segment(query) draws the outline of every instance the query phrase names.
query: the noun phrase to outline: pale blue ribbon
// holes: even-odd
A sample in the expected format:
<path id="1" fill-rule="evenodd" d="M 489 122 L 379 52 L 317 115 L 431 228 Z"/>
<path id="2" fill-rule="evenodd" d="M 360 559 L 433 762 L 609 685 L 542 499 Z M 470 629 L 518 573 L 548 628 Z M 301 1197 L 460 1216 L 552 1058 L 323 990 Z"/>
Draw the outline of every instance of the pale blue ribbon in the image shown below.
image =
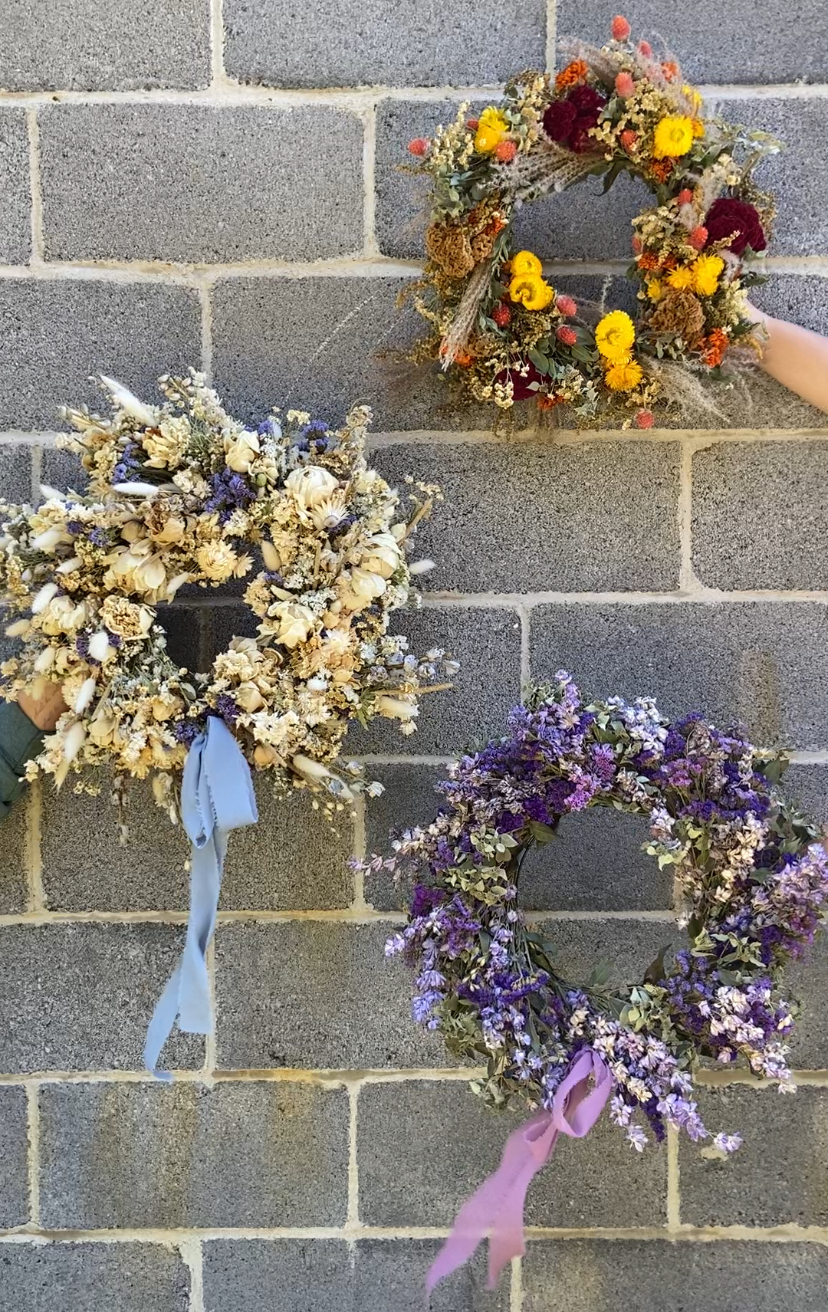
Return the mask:
<path id="1" fill-rule="evenodd" d="M 222 720 L 210 716 L 206 734 L 194 739 L 184 766 L 181 799 L 182 822 L 191 841 L 190 910 L 184 951 L 154 1010 L 147 1034 L 144 1052 L 145 1065 L 164 1080 L 173 1078 L 156 1070 L 160 1053 L 177 1020 L 181 1031 L 202 1034 L 212 1033 L 213 1020 L 206 952 L 215 929 L 223 869 L 230 830 L 257 823 L 258 815 L 249 767 L 235 739 Z"/>

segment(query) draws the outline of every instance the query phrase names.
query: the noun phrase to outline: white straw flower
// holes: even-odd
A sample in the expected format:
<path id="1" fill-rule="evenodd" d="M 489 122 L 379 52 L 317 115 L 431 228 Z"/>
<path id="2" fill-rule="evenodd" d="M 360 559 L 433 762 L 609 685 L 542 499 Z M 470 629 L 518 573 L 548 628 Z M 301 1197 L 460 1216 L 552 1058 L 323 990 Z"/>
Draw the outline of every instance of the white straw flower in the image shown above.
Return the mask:
<path id="1" fill-rule="evenodd" d="M 327 499 L 338 485 L 337 479 L 327 470 L 319 466 L 309 465 L 292 471 L 285 481 L 285 485 L 300 506 L 308 509 Z"/>

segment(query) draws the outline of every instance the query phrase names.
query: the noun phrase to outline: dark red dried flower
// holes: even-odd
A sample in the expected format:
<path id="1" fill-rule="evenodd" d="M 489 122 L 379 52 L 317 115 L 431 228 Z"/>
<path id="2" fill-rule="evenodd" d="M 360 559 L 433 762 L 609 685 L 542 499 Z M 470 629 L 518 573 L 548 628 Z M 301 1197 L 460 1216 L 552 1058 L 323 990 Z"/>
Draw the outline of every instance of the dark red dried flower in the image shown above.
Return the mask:
<path id="1" fill-rule="evenodd" d="M 542 123 L 546 135 L 556 142 L 564 142 L 569 136 L 574 124 L 577 114 L 576 107 L 567 100 L 554 101 L 544 112 Z"/>
<path id="2" fill-rule="evenodd" d="M 704 223 L 708 233 L 707 246 L 728 238 L 732 238 L 727 244 L 729 249 L 738 257 L 749 246 L 755 251 L 763 251 L 767 245 L 759 214 L 753 205 L 735 198 L 721 197 L 714 202 L 707 214 Z"/>
<path id="3" fill-rule="evenodd" d="M 598 150 L 598 144 L 590 134 L 590 130 L 596 126 L 600 115 L 600 111 L 595 111 L 581 115 L 576 120 L 569 141 L 570 148 L 577 154 Z"/>
<path id="4" fill-rule="evenodd" d="M 602 109 L 607 101 L 593 88 L 585 85 L 581 85 L 574 88 L 569 94 L 567 98 L 568 103 L 574 105 L 579 116 L 583 114 L 588 113 Z"/>

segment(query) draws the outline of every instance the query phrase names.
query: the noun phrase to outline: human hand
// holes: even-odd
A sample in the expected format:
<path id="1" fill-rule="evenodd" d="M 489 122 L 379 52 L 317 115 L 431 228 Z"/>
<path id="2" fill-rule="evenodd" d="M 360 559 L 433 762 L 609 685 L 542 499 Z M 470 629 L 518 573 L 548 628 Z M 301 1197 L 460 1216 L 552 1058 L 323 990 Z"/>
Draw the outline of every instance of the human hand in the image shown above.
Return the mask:
<path id="1" fill-rule="evenodd" d="M 62 686 L 57 683 L 48 683 L 46 692 L 40 697 L 36 699 L 26 693 L 21 693 L 18 698 L 18 703 L 21 709 L 38 728 L 44 731 L 50 731 L 54 729 L 59 718 L 67 708 L 62 695 Z"/>

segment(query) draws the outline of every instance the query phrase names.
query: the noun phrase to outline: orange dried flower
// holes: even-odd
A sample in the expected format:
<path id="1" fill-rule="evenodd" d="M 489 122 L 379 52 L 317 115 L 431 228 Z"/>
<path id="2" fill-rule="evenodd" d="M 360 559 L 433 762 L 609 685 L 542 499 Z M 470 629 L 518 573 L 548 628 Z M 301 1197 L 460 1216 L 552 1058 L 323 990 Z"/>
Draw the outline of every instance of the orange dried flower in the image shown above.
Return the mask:
<path id="1" fill-rule="evenodd" d="M 611 28 L 612 37 L 617 41 L 626 41 L 630 35 L 631 29 L 629 21 L 622 15 L 617 15 L 612 19 Z"/>
<path id="2" fill-rule="evenodd" d="M 680 73 L 678 65 L 673 61 L 664 61 L 661 66 L 664 77 L 669 81 L 674 81 L 679 77 Z"/>
<path id="3" fill-rule="evenodd" d="M 479 119 L 475 117 L 476 118 L 469 118 L 467 121 L 467 127 L 475 132 L 479 126 Z"/>
<path id="4" fill-rule="evenodd" d="M 676 203 L 681 206 L 682 205 L 692 203 L 694 194 L 692 190 L 688 188 L 683 188 L 678 194 L 676 198 Z"/>
<path id="5" fill-rule="evenodd" d="M 638 139 L 638 135 L 633 129 L 625 129 L 620 135 L 620 141 L 623 148 L 630 154 L 635 146 Z"/>
<path id="6" fill-rule="evenodd" d="M 689 235 L 689 244 L 695 249 L 701 251 L 706 245 L 708 238 L 708 229 L 702 225 L 698 225 Z"/>
<path id="7" fill-rule="evenodd" d="M 512 162 L 517 152 L 517 144 L 513 141 L 508 139 L 499 142 L 495 149 L 495 155 L 498 161 L 504 163 Z"/>
<path id="8" fill-rule="evenodd" d="M 646 59 L 652 58 L 653 53 L 652 45 L 645 40 L 640 40 L 638 47 L 639 53 Z"/>
<path id="9" fill-rule="evenodd" d="M 538 409 L 542 411 L 547 411 L 552 409 L 562 403 L 563 398 L 557 395 L 552 396 L 546 395 L 538 395 L 537 400 Z"/>
<path id="10" fill-rule="evenodd" d="M 456 352 L 454 359 L 454 363 L 463 368 L 469 367 L 473 362 L 473 356 L 466 351 L 460 350 Z"/>
<path id="11" fill-rule="evenodd" d="M 640 269 L 653 272 L 658 271 L 661 266 L 661 259 L 659 255 L 653 252 L 644 251 L 638 258 L 637 262 Z"/>
<path id="12" fill-rule="evenodd" d="M 649 429 L 653 427 L 654 423 L 654 415 L 652 411 L 648 409 L 640 409 L 636 414 L 634 420 L 636 427 L 640 429 Z"/>
<path id="13" fill-rule="evenodd" d="M 425 156 L 429 148 L 430 143 L 427 138 L 415 138 L 408 143 L 408 150 L 412 155 L 420 157 Z"/>
<path id="14" fill-rule="evenodd" d="M 650 171 L 652 175 L 657 181 L 662 183 L 666 181 L 674 167 L 674 160 L 667 157 L 666 159 L 654 161 L 651 165 Z"/>
<path id="15" fill-rule="evenodd" d="M 556 90 L 560 91 L 583 83 L 588 75 L 588 66 L 585 61 L 578 59 L 572 61 L 556 76 L 555 83 Z"/>
<path id="16" fill-rule="evenodd" d="M 702 358 L 705 364 L 712 368 L 717 367 L 721 362 L 729 344 L 729 339 L 727 333 L 717 327 L 704 340 L 702 352 Z"/>

